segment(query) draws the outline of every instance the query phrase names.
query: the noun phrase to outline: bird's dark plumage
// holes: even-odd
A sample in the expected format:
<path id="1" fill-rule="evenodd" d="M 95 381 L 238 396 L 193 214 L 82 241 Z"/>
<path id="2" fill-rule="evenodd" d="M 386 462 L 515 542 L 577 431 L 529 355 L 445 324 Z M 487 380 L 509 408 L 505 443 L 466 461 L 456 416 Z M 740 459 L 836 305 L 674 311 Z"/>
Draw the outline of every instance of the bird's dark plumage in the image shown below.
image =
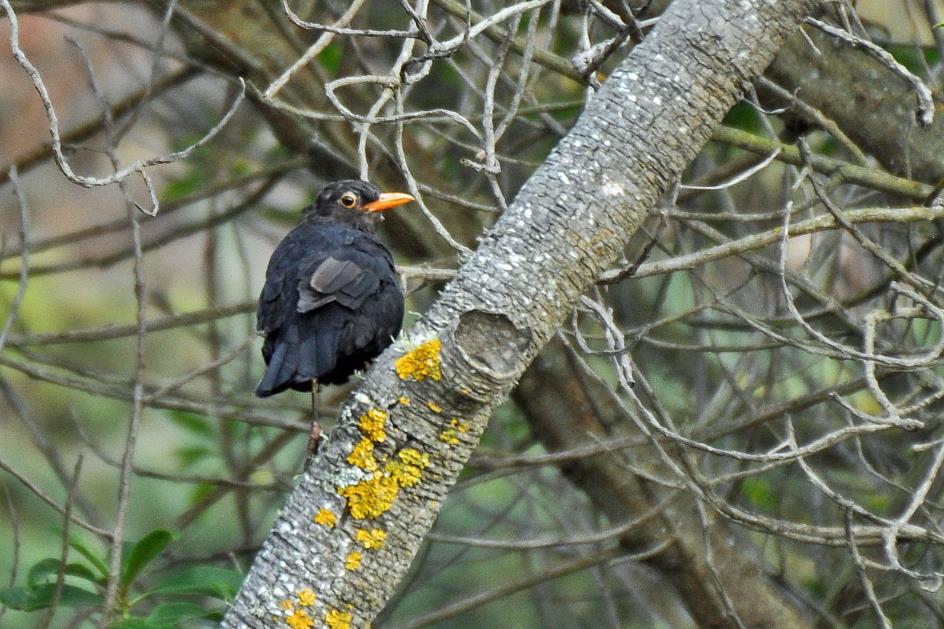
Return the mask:
<path id="1" fill-rule="evenodd" d="M 258 396 L 265 397 L 289 389 L 311 391 L 313 381 L 324 384 L 341 384 L 385 349 L 400 331 L 404 310 L 404 300 L 390 252 L 373 237 L 378 211 L 413 200 L 406 194 L 383 194 L 371 183 L 355 180 L 333 182 L 322 190 L 313 206 L 306 210 L 299 224 L 279 243 L 270 260 L 257 311 L 257 328 L 265 337 L 262 353 L 268 367 L 256 390 Z"/>

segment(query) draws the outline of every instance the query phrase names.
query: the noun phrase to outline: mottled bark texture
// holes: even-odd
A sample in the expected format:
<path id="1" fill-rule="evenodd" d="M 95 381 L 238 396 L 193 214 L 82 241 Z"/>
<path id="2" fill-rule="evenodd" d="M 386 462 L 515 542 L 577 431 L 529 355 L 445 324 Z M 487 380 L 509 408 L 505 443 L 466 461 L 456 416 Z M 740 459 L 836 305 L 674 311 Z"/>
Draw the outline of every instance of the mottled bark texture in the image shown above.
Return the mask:
<path id="1" fill-rule="evenodd" d="M 762 71 L 803 13 L 814 3 L 810 0 L 679 0 L 663 15 L 658 26 L 613 73 L 571 131 L 527 183 L 421 322 L 379 359 L 341 414 L 340 423 L 282 510 L 223 625 L 267 627 L 288 617 L 287 605 L 317 624 L 364 626 L 376 615 L 403 576 L 447 493 L 477 443 L 492 408 L 507 396 L 513 385 L 582 293 L 620 252 L 649 209 L 705 143 L 717 123 L 739 96 L 744 82 Z"/>
<path id="2" fill-rule="evenodd" d="M 645 560 L 664 579 L 664 586 L 682 600 L 691 619 L 661 618 L 671 626 L 687 626 L 693 620 L 700 627 L 737 627 L 737 623 L 720 594 L 719 585 L 724 588 L 738 620 L 746 627 L 797 629 L 813 626 L 782 580 L 764 571 L 765 563 L 749 540 L 742 539 L 735 527 L 719 515 L 708 512 L 708 529 L 702 524 L 693 495 L 645 479 L 673 477 L 652 447 L 642 446 L 582 459 L 562 467 L 563 473 L 592 500 L 595 506 L 615 525 L 639 519 L 641 515 L 658 510 L 659 514 L 632 528 L 618 540 L 628 552 L 639 553 L 671 540 L 672 544 Z M 637 435 L 646 440 L 626 416 L 603 381 L 586 373 L 563 343 L 554 338 L 546 346 L 525 373 L 514 393 L 514 400 L 528 418 L 534 433 L 550 452 L 595 445 L 596 440 Z M 711 556 L 707 552 L 706 543 L 711 544 Z"/>
<path id="3" fill-rule="evenodd" d="M 798 34 L 787 41 L 766 73 L 768 77 L 830 118 L 862 149 L 873 156 L 891 172 L 934 185 L 944 180 L 944 116 L 936 115 L 930 127 L 920 127 L 916 121 L 916 100 L 913 87 L 872 56 L 814 28 L 806 28 L 806 34 L 815 45 L 815 50 L 806 39 Z M 940 94 L 935 94 L 935 102 L 940 103 Z"/>

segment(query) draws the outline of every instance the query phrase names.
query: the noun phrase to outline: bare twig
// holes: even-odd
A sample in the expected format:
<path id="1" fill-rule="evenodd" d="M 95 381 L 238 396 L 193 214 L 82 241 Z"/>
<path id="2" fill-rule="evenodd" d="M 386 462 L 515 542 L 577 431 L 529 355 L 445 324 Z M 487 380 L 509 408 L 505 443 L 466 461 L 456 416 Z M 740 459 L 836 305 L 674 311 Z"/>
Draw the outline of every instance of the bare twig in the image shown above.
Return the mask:
<path id="1" fill-rule="evenodd" d="M 55 587 L 45 617 L 40 626 L 46 627 L 50 626 L 58 607 L 65 582 L 65 573 L 68 561 L 70 541 L 70 531 L 72 507 L 82 468 L 83 456 L 79 455 L 74 468 L 65 507 L 59 565 L 56 576 Z"/>
<path id="2" fill-rule="evenodd" d="M 44 493 L 42 489 L 35 484 L 0 458 L 0 468 L 7 472 L 23 485 L 31 492 L 62 515 L 65 515 L 66 509 L 58 504 Z M 99 528 L 88 523 L 73 514 L 70 520 L 82 528 L 102 538 L 110 541 L 113 537 L 112 532 Z"/>
<path id="3" fill-rule="evenodd" d="M 188 157 L 193 151 L 211 141 L 223 128 L 236 112 L 245 95 L 245 83 L 240 78 L 241 90 L 220 121 L 201 138 L 183 150 L 144 160 L 138 160 L 123 168 L 117 168 L 113 174 L 102 178 L 78 175 L 74 172 L 63 153 L 58 120 L 47 89 L 38 71 L 19 47 L 19 34 L 16 16 L 8 0 L 0 0 L 0 4 L 10 21 L 10 42 L 11 52 L 31 80 L 42 101 L 49 123 L 54 158 L 61 171 L 71 182 L 84 187 L 92 187 L 110 185 L 124 180 L 134 174 L 142 174 L 145 169 L 152 166 L 172 163 Z M 153 207 L 152 213 L 157 213 L 157 207 Z"/>
<path id="4" fill-rule="evenodd" d="M 12 539 L 9 587 L 14 587 L 19 567 L 20 553 L 21 549 L 20 530 L 20 525 L 17 513 L 7 484 L 3 482 L 3 491 L 5 499 L 6 508 L 9 518 Z M 0 618 L 1 620 L 8 608 L 4 605 L 0 607 Z"/>
<path id="5" fill-rule="evenodd" d="M 9 171 L 9 175 L 20 211 L 19 228 L 20 250 L 20 267 L 17 291 L 11 303 L 10 308 L 0 333 L 0 352 L 5 347 L 9 333 L 14 323 L 27 287 L 29 267 L 29 214 L 25 198 L 19 184 L 16 166 L 12 166 Z"/>

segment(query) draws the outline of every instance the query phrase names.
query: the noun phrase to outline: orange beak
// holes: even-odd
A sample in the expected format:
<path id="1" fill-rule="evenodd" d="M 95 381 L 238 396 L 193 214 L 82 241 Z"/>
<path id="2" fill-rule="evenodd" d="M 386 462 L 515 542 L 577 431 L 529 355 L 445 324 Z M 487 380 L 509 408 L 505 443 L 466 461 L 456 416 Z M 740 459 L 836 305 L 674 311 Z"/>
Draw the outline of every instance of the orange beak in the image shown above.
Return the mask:
<path id="1" fill-rule="evenodd" d="M 362 210 L 370 212 L 379 212 L 410 202 L 415 200 L 412 195 L 401 193 L 382 193 L 377 200 L 360 206 Z"/>

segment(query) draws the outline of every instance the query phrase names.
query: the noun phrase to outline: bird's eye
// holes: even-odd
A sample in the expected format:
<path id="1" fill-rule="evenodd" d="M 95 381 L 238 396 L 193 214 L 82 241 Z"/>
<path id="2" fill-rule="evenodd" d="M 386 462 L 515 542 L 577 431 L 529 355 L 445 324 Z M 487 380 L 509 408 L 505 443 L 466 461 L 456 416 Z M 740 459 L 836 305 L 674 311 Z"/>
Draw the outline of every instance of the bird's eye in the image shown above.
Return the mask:
<path id="1" fill-rule="evenodd" d="M 348 208 L 353 208 L 357 202 L 357 198 L 355 194 L 348 192 L 340 197 L 340 202 L 343 207 Z"/>

